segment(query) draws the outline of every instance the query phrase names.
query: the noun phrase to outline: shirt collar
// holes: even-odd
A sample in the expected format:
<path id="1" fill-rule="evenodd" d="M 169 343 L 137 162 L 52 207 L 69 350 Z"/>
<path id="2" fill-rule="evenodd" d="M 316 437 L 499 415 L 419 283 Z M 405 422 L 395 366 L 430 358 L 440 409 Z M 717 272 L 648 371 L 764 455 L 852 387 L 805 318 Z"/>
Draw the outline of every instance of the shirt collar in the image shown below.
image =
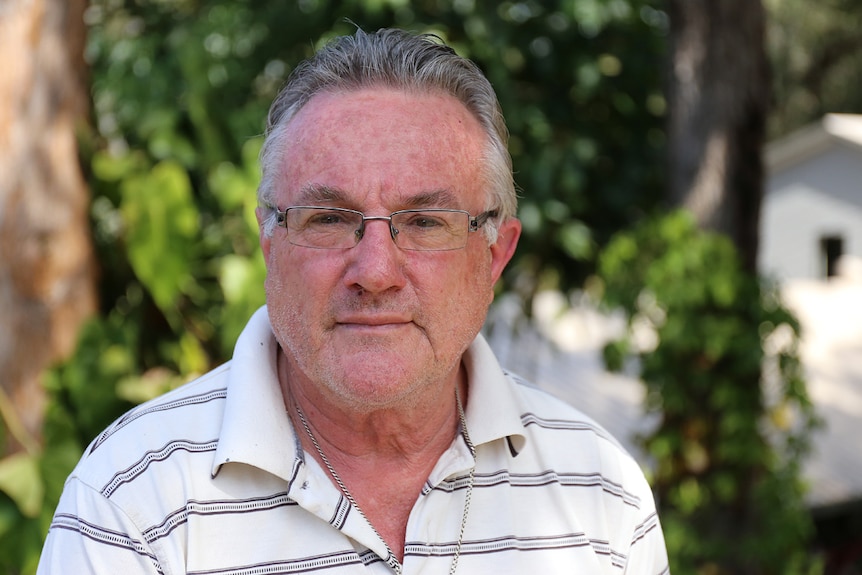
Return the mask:
<path id="1" fill-rule="evenodd" d="M 267 309 L 264 305 L 251 318 L 237 341 L 228 377 L 228 388 L 221 433 L 211 472 L 216 475 L 224 463 L 237 462 L 254 466 L 289 481 L 294 471 L 294 463 L 303 456 L 299 441 L 287 415 L 277 374 L 276 360 L 278 347 L 270 325 Z M 508 437 L 512 449 L 517 453 L 522 450 L 525 440 L 524 429 L 515 395 L 511 389 L 514 384 L 504 372 L 483 336 L 479 335 L 471 344 L 463 358 L 469 381 L 469 395 L 465 413 L 468 431 L 473 442 L 476 446 Z"/>
<path id="2" fill-rule="evenodd" d="M 484 337 L 480 333 L 469 347 L 462 360 L 467 371 L 469 386 L 469 395 L 465 413 L 468 431 L 475 446 L 507 437 L 515 454 L 522 450 L 526 440 L 524 428 L 521 418 L 521 409 L 517 401 L 517 395 L 514 383 L 500 366 L 496 357 Z"/>
<path id="3" fill-rule="evenodd" d="M 298 441 L 286 412 L 277 374 L 277 344 L 271 330 L 267 309 L 264 305 L 251 318 L 237 341 L 228 377 L 228 386 L 223 422 L 212 470 L 214 477 L 223 463 L 238 462 L 252 465 L 289 481 L 295 461 L 301 452 Z"/>

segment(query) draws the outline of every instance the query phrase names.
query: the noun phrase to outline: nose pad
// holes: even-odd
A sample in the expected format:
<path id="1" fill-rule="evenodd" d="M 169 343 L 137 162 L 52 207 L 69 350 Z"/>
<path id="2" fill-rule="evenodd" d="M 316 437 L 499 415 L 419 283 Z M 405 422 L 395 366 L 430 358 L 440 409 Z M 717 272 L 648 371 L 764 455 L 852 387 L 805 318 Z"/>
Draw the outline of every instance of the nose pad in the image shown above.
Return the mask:
<path id="1" fill-rule="evenodd" d="M 391 238 L 397 245 L 397 235 L 399 234 L 399 230 L 395 228 L 390 217 L 378 216 L 374 216 L 370 217 L 365 217 L 361 222 L 359 228 L 355 231 L 356 241 L 357 244 L 364 238 L 367 222 L 377 220 L 384 221 L 388 224 Z"/>

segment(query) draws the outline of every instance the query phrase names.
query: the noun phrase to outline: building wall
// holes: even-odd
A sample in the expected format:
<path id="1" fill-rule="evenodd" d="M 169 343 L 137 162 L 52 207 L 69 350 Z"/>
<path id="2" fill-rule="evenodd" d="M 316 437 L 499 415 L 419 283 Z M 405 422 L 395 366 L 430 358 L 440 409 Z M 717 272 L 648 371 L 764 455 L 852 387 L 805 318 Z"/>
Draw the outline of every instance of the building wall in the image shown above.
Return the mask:
<path id="1" fill-rule="evenodd" d="M 825 274 L 821 240 L 830 236 L 842 238 L 843 254 L 862 258 L 862 148 L 837 143 L 824 153 L 770 175 L 767 183 L 761 218 L 761 242 L 759 264 L 760 272 L 779 279 L 823 278 Z"/>

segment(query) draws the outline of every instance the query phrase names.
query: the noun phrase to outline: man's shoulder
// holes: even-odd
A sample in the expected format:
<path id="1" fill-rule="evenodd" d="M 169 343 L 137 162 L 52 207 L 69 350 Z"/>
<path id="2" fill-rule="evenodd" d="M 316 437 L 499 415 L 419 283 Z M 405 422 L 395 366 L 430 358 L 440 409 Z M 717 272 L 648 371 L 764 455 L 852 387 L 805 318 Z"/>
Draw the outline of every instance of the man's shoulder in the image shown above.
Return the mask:
<path id="1" fill-rule="evenodd" d="M 603 427 L 576 406 L 559 397 L 550 391 L 517 374 L 505 371 L 507 378 L 512 381 L 525 407 L 537 411 L 536 415 L 553 418 L 558 418 L 578 422 L 599 428 Z"/>
<path id="2" fill-rule="evenodd" d="M 227 385 L 230 361 L 196 379 L 152 400 L 135 407 L 118 418 L 93 440 L 86 449 L 73 475 L 86 483 L 99 485 L 124 470 L 148 465 L 156 461 L 165 461 L 173 457 L 214 450 L 217 444 L 227 392 Z"/>
<path id="3" fill-rule="evenodd" d="M 599 449 L 615 452 L 626 459 L 632 457 L 613 434 L 593 418 L 571 403 L 562 399 L 532 382 L 514 373 L 506 372 L 508 379 L 512 381 L 519 396 L 522 409 L 521 416 L 522 423 L 527 431 L 532 430 L 542 445 L 548 444 L 554 446 L 558 440 L 569 442 L 575 433 L 579 439 L 579 444 L 582 448 L 591 443 Z"/>
<path id="4" fill-rule="evenodd" d="M 638 509 L 649 510 L 654 508 L 651 491 L 644 475 L 644 469 L 639 461 L 602 425 L 575 406 L 516 375 L 507 374 L 519 398 L 524 436 L 523 449 L 518 452 L 512 463 L 522 473 L 544 478 L 552 476 L 565 485 L 579 485 L 600 486 L 608 501 L 623 502 Z"/>

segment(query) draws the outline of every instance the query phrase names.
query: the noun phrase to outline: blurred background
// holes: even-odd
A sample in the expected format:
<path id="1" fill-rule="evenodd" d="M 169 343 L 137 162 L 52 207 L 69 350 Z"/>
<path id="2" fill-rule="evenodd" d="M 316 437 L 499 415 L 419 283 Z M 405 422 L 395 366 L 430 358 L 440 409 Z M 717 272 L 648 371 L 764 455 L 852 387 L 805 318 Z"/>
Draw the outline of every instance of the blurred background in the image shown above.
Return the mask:
<path id="1" fill-rule="evenodd" d="M 578 405 L 619 437 L 641 461 L 657 494 L 674 574 L 862 574 L 862 164 L 862 0 L 537 0 L 498 2 L 465 0 L 0 0 L 0 574 L 32 574 L 63 483 L 86 445 L 119 414 L 226 361 L 244 321 L 262 304 L 264 271 L 254 218 L 257 160 L 267 107 L 294 66 L 333 35 L 393 26 L 434 33 L 481 66 L 497 90 L 509 127 L 525 235 L 502 283 L 485 332 L 506 366 Z"/>

